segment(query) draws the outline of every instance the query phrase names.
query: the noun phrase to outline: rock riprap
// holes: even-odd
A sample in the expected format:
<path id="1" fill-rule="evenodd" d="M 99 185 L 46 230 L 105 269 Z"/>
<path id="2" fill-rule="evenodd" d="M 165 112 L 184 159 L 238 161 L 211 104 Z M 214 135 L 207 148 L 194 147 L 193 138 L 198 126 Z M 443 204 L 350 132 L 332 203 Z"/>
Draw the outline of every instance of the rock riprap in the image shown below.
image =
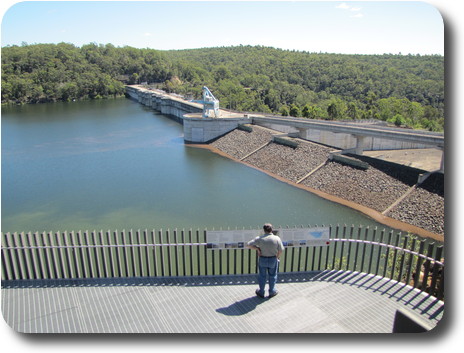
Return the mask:
<path id="1" fill-rule="evenodd" d="M 423 171 L 409 167 L 363 156 L 349 156 L 370 165 L 367 169 L 363 169 L 333 161 L 328 161 L 329 155 L 334 149 L 314 143 L 300 140 L 296 148 L 283 145 L 271 141 L 274 134 L 269 129 L 253 126 L 251 132 L 237 129 L 214 141 L 211 145 L 223 152 L 263 170 L 270 172 L 292 182 L 296 182 L 318 168 L 315 172 L 300 182 L 300 184 L 367 207 L 380 212 L 384 212 L 411 189 L 416 183 L 419 176 Z M 442 174 L 434 173 L 424 183 L 415 189 L 403 200 L 388 212 L 387 216 L 419 227 L 438 234 L 444 234 L 444 179 Z"/>

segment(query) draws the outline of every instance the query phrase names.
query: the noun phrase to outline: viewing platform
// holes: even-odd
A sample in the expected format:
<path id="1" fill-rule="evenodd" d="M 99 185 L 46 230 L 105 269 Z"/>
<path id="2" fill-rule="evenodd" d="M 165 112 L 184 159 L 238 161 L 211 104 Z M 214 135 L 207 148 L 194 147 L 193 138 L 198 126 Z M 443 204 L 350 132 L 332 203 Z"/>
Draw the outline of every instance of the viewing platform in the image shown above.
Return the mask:
<path id="1" fill-rule="evenodd" d="M 336 226 L 327 228 L 329 237 L 318 246 L 288 242 L 280 260 L 277 288 L 280 293 L 271 299 L 257 297 L 257 252 L 228 244 L 218 249 L 213 240 L 218 231 L 117 231 L 2 234 L 2 314 L 8 325 L 18 332 L 31 333 L 200 333 L 361 333 L 422 332 L 432 330 L 444 316 L 444 258 L 442 245 L 374 229 Z M 252 232 L 256 230 L 219 231 L 220 236 Z M 282 235 L 301 232 L 302 228 L 279 229 Z M 304 229 L 304 233 L 314 230 L 319 228 Z"/>
<path id="2" fill-rule="evenodd" d="M 16 331 L 27 333 L 392 333 L 395 325 L 395 316 L 398 310 L 411 315 L 428 329 L 433 329 L 443 316 L 444 303 L 436 298 L 411 287 L 395 281 L 364 273 L 345 271 L 320 271 L 314 272 L 280 274 L 278 284 L 279 294 L 271 299 L 261 299 L 254 294 L 257 284 L 255 275 L 211 276 L 167 278 L 98 279 L 74 280 L 27 281 L 18 286 L 13 285 L 2 288 L 2 310 L 5 321 Z"/>

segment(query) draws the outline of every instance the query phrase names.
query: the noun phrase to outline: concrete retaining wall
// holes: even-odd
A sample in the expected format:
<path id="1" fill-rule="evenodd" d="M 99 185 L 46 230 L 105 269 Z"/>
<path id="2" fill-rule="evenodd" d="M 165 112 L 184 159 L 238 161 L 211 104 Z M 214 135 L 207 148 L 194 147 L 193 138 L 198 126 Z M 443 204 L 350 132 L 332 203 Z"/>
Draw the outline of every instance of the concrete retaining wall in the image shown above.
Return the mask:
<path id="1" fill-rule="evenodd" d="M 183 116 L 184 128 L 184 141 L 192 143 L 202 143 L 209 142 L 216 139 L 237 128 L 241 124 L 249 124 L 251 119 L 247 118 L 206 118 L 202 118 L 200 114 L 187 114 Z"/>

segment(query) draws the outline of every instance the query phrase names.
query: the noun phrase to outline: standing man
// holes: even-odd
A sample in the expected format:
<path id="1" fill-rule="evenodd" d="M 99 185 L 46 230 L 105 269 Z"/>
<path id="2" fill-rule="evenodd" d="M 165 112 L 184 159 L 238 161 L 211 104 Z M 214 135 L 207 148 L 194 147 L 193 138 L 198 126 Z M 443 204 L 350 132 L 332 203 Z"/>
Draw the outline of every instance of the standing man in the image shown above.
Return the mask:
<path id="1" fill-rule="evenodd" d="M 259 270 L 258 280 L 259 288 L 255 292 L 257 296 L 264 298 L 264 290 L 267 279 L 267 275 L 269 275 L 269 298 L 271 298 L 278 294 L 278 292 L 275 288 L 277 278 L 279 263 L 279 259 L 284 247 L 280 238 L 272 233 L 273 229 L 271 224 L 267 223 L 263 225 L 264 234 L 255 238 L 247 243 L 247 248 L 257 250 L 259 258 L 258 266 Z"/>

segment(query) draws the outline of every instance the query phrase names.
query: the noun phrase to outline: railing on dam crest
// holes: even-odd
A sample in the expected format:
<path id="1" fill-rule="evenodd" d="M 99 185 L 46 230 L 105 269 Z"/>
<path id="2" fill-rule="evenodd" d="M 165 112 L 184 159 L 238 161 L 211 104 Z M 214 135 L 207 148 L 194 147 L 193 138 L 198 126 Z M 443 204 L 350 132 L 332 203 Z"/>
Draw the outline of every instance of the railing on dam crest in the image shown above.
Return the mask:
<path id="1" fill-rule="evenodd" d="M 252 274 L 257 272 L 257 253 L 249 249 L 211 249 L 207 242 L 207 230 L 189 230 L 97 231 L 25 233 L 2 233 L 2 281 L 101 278 L 192 276 Z M 336 270 L 362 272 L 384 277 L 413 286 L 440 299 L 444 299 L 444 254 L 442 245 L 418 239 L 414 236 L 374 229 L 351 226 L 331 226 L 329 244 L 324 246 L 287 247 L 281 258 L 279 271 L 284 272 L 294 272 Z"/>

